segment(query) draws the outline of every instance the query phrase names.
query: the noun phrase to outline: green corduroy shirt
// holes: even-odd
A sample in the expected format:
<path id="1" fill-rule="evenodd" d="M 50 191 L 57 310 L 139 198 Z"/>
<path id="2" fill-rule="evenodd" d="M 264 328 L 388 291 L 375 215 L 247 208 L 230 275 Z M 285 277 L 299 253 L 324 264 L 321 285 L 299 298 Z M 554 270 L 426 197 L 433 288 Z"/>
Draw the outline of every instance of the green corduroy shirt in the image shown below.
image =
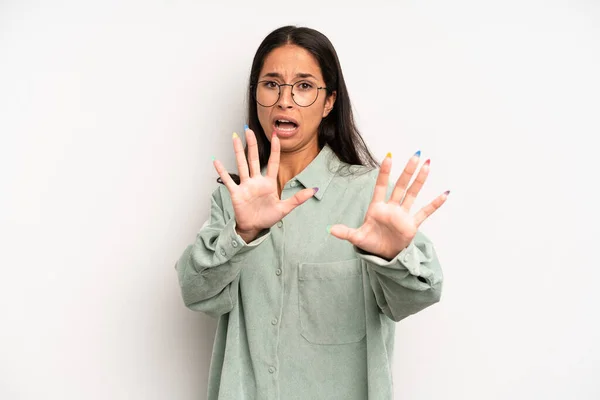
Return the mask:
<path id="1" fill-rule="evenodd" d="M 175 265 L 185 306 L 193 310 L 204 312 L 218 319 L 209 376 L 208 400 L 366 400 L 387 400 L 393 397 L 391 364 L 394 345 L 395 322 L 440 301 L 443 273 L 431 241 L 420 230 L 410 245 L 390 261 L 364 252 L 351 244 L 328 234 L 327 226 L 339 223 L 355 228 L 361 225 L 372 197 L 379 169 L 348 165 L 340 161 L 327 144 L 306 168 L 284 186 L 281 197 L 285 200 L 303 188 L 320 188 L 316 194 L 250 243 L 246 243 L 235 231 L 235 216 L 227 188 L 220 184 L 212 194 L 210 216 L 198 232 L 195 242 L 187 247 Z M 395 182 L 389 184 L 388 199 L 391 192 Z"/>

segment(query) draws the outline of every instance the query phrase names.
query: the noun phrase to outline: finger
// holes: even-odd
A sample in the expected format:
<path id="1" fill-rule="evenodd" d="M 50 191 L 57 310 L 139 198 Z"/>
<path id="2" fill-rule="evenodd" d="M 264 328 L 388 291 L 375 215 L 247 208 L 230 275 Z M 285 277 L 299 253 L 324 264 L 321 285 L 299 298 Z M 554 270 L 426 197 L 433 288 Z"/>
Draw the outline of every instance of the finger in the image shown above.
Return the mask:
<path id="1" fill-rule="evenodd" d="M 358 229 L 350 228 L 345 225 L 341 224 L 337 224 L 330 227 L 329 230 L 330 234 L 340 239 L 349 241 L 350 243 L 355 244 L 355 239 Z"/>
<path id="2" fill-rule="evenodd" d="M 312 197 L 313 197 L 316 192 L 316 190 L 312 188 L 308 189 L 305 189 L 298 192 L 295 195 L 288 199 L 282 201 L 278 204 L 284 216 L 290 213 L 294 209 L 305 202 Z"/>
<path id="3" fill-rule="evenodd" d="M 444 204 L 450 192 L 446 191 L 435 199 L 429 204 L 422 208 L 414 217 L 415 223 L 417 227 L 421 225 L 424 221 Z"/>
<path id="4" fill-rule="evenodd" d="M 386 198 L 387 191 L 390 171 L 392 166 L 391 153 L 388 153 L 382 163 L 380 169 L 377 179 L 374 191 L 373 196 L 372 202 L 385 202 Z"/>
<path id="5" fill-rule="evenodd" d="M 245 181 L 249 176 L 248 164 L 246 159 L 242 142 L 238 135 L 234 131 L 233 138 L 233 143 L 237 164 L 240 178 L 240 182 Z"/>
<path id="6" fill-rule="evenodd" d="M 400 204 L 405 194 L 408 185 L 417 168 L 419 162 L 420 156 L 420 151 L 417 151 L 409 160 L 406 165 L 401 175 L 398 180 L 390 197 L 389 202 Z"/>
<path id="7" fill-rule="evenodd" d="M 260 163 L 259 159 L 257 142 L 256 137 L 254 133 L 250 128 L 246 132 L 246 136 L 248 147 L 248 162 L 250 169 L 250 177 L 254 177 L 260 174 Z"/>
<path id="8" fill-rule="evenodd" d="M 223 182 L 231 194 L 237 187 L 236 183 L 233 180 L 228 172 L 223 165 L 219 160 L 215 160 L 214 159 L 213 164 L 217 172 L 221 178 Z"/>
<path id="9" fill-rule="evenodd" d="M 280 157 L 280 142 L 275 132 L 273 134 L 271 141 L 271 152 L 268 163 L 267 170 L 267 176 L 276 180 L 279 167 Z"/>
<path id="10" fill-rule="evenodd" d="M 402 201 L 401 205 L 404 210 L 408 212 L 412 206 L 417 196 L 424 184 L 427 177 L 429 173 L 430 165 L 430 160 L 428 159 L 421 168 L 416 178 L 407 190 L 406 195 Z"/>

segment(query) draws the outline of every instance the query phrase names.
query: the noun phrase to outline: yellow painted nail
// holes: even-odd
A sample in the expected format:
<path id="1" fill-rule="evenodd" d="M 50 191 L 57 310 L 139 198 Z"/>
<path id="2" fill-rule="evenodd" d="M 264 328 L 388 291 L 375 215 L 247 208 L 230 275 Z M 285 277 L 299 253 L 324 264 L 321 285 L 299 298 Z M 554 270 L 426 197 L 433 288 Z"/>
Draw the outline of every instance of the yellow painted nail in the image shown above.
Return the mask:
<path id="1" fill-rule="evenodd" d="M 239 137 L 237 133 L 235 132 L 233 132 L 232 138 L 238 138 Z"/>
<path id="2" fill-rule="evenodd" d="M 388 152 L 386 156 L 386 157 L 391 158 L 392 158 L 392 153 L 390 152 Z"/>

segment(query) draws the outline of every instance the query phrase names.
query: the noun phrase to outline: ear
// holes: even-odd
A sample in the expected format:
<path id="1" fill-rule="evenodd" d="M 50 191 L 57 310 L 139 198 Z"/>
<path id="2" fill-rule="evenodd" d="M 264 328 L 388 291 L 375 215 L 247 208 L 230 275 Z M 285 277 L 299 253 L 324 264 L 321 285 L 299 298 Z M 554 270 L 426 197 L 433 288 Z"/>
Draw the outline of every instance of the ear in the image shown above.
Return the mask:
<path id="1" fill-rule="evenodd" d="M 324 118 L 330 113 L 334 106 L 336 100 L 337 92 L 333 91 L 326 99 L 324 106 L 322 117 L 323 118 Z"/>

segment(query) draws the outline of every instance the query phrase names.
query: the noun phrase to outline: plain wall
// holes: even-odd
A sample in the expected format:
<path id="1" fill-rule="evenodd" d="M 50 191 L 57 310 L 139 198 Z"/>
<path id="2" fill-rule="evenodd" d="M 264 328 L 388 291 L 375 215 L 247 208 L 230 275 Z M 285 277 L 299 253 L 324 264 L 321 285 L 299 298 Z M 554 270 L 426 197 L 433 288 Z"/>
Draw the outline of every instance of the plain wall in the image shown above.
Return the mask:
<path id="1" fill-rule="evenodd" d="M 446 276 L 442 302 L 398 324 L 394 368 L 395 391 L 397 399 L 600 399 L 599 261 L 598 162 L 596 156 L 600 131 L 600 5 L 594 1 L 501 1 L 297 2 L 289 3 L 260 1 L 216 6 L 193 1 L 0 1 L 0 268 L 0 399 L 204 399 L 216 321 L 183 307 L 173 265 L 208 216 L 210 194 L 217 184 L 210 156 L 221 159 L 235 172 L 231 135 L 245 123 L 245 92 L 252 57 L 261 40 L 274 28 L 288 24 L 306 25 L 325 32 L 338 51 L 360 129 L 374 154 L 381 160 L 389 150 L 394 154 L 394 179 L 415 150 L 432 159 L 431 174 L 415 206 L 415 211 L 448 188 L 452 191 L 446 204 L 421 227 L 435 244 Z"/>

